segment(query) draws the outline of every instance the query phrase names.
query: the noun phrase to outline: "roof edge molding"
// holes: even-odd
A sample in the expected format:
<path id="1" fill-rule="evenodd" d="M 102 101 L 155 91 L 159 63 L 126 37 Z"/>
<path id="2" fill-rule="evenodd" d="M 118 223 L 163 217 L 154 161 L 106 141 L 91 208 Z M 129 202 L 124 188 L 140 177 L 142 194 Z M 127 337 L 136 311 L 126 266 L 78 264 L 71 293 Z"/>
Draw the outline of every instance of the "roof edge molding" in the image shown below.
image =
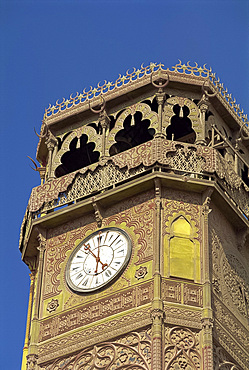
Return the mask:
<path id="1" fill-rule="evenodd" d="M 119 74 L 119 76 L 115 82 L 108 82 L 105 80 L 103 84 L 100 81 L 95 88 L 91 86 L 89 90 L 84 89 L 81 93 L 77 92 L 74 96 L 72 93 L 68 99 L 63 98 L 60 102 L 58 99 L 54 105 L 50 105 L 45 110 L 43 122 L 48 124 L 64 118 L 69 114 L 77 113 L 85 108 L 89 109 L 89 101 L 94 100 L 100 96 L 111 99 L 116 95 L 115 93 L 121 94 L 127 92 L 127 88 L 135 87 L 136 88 L 151 82 L 151 77 L 152 73 L 155 73 L 155 78 L 164 77 L 159 75 L 164 72 L 167 77 L 179 76 L 189 78 L 193 84 L 193 77 L 197 79 L 204 79 L 209 80 L 209 84 L 205 83 L 213 93 L 218 94 L 227 102 L 241 122 L 241 124 L 249 124 L 248 118 L 244 111 L 224 86 L 220 81 L 216 74 L 212 72 L 212 68 L 207 69 L 205 63 L 202 68 L 195 62 L 195 66 L 191 66 L 189 61 L 185 64 L 183 64 L 180 59 L 178 63 L 170 68 L 165 68 L 165 65 L 161 63 L 152 63 L 144 68 L 143 63 L 139 69 L 134 68 L 131 72 L 128 69 L 124 75 Z"/>

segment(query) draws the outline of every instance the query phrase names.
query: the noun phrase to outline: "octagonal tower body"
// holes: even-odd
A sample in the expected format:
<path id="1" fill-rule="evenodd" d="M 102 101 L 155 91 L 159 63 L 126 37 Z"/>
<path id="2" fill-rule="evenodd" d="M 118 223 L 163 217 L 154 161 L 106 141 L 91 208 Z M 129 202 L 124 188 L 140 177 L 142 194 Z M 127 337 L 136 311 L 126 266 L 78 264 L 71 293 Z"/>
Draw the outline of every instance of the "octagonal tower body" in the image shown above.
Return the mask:
<path id="1" fill-rule="evenodd" d="M 119 77 L 115 82 L 105 83 L 48 108 L 45 113 L 37 149 L 41 185 L 33 188 L 21 229 L 20 248 L 23 260 L 31 270 L 30 294 L 22 369 L 154 369 L 249 369 L 248 321 L 249 299 L 248 272 L 249 256 L 247 239 L 249 208 L 248 150 L 249 136 L 246 117 L 210 70 L 196 66 L 178 64 L 170 69 L 155 63 Z"/>

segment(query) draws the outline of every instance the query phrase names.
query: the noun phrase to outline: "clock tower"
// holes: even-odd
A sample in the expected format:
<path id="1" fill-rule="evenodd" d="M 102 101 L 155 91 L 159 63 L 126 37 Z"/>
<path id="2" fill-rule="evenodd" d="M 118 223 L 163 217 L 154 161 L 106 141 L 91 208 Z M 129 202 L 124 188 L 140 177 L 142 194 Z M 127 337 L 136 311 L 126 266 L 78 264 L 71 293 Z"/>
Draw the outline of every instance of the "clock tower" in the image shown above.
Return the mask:
<path id="1" fill-rule="evenodd" d="M 248 164 L 249 158 L 249 135 L 247 118 L 211 70 L 180 62 L 171 68 L 155 63 L 130 71 L 113 82 L 106 82 L 48 107 L 45 112 L 37 149 L 41 185 L 33 188 L 21 227 L 20 246 L 23 261 L 30 267 L 30 294 L 22 366 L 22 370 L 93 369 L 176 370 L 249 369 L 249 242 L 248 238 L 249 194 Z"/>

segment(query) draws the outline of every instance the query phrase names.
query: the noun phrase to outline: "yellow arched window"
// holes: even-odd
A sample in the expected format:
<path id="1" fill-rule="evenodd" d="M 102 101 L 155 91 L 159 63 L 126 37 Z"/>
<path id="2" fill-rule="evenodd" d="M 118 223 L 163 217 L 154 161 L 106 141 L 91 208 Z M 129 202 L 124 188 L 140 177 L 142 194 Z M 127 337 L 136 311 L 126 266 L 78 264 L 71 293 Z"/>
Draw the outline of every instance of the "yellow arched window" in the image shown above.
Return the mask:
<path id="1" fill-rule="evenodd" d="M 184 216 L 180 216 L 172 222 L 170 230 L 169 247 L 169 275 L 173 277 L 177 277 L 182 278 L 193 280 L 199 280 L 200 274 L 200 253 L 199 242 L 198 245 L 193 237 L 193 231 L 191 226 Z"/>

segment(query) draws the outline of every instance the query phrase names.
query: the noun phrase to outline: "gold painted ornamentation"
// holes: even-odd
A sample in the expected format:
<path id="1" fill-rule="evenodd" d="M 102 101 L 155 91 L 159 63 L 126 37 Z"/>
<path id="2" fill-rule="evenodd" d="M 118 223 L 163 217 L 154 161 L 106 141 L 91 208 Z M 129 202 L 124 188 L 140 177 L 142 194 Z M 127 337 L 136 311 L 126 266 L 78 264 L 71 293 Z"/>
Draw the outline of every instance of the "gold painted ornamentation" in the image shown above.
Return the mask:
<path id="1" fill-rule="evenodd" d="M 56 310 L 59 305 L 58 299 L 53 299 L 48 303 L 47 307 L 47 311 L 50 313 L 56 311 Z"/>
<path id="2" fill-rule="evenodd" d="M 145 277 L 145 276 L 148 272 L 147 268 L 146 266 L 142 266 L 137 270 L 136 270 L 135 274 L 135 278 L 137 278 L 139 280 Z"/>

